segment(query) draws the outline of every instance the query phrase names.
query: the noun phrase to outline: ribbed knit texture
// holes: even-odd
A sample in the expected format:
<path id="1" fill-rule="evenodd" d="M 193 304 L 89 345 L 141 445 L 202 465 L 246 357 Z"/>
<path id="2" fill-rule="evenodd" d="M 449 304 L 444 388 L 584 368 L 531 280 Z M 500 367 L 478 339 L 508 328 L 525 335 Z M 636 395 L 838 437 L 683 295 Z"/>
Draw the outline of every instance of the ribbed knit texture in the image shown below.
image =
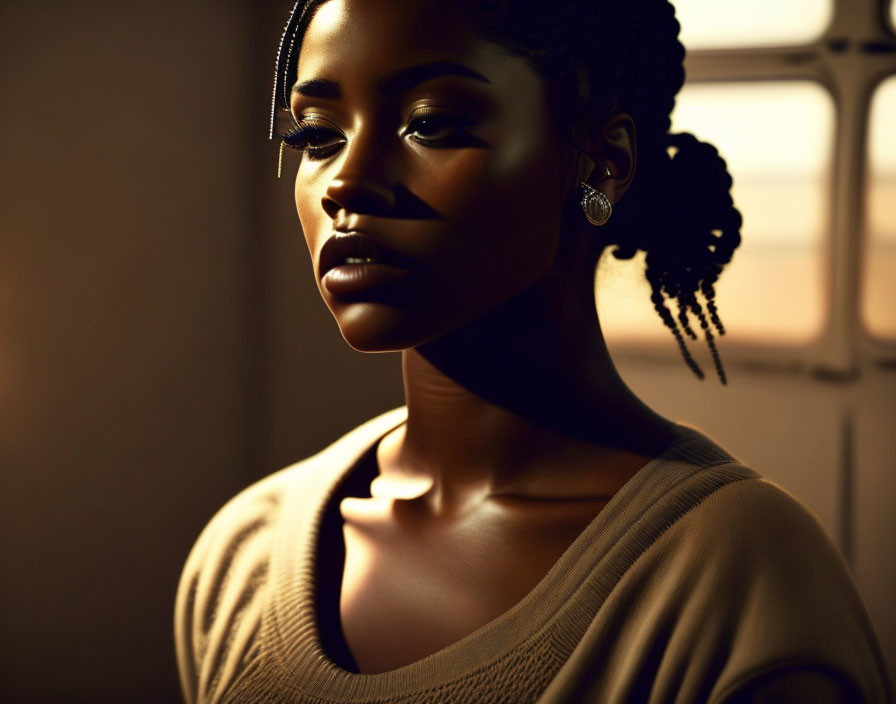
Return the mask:
<path id="1" fill-rule="evenodd" d="M 182 679 L 189 702 L 338 704 L 348 701 L 386 704 L 624 702 L 697 701 L 664 698 L 663 692 L 702 692 L 704 701 L 748 678 L 750 670 L 763 666 L 762 647 L 756 656 L 710 620 L 705 629 L 720 631 L 707 641 L 699 674 L 691 663 L 700 661 L 668 648 L 679 634 L 705 618 L 679 618 L 671 606 L 667 630 L 660 629 L 656 645 L 627 646 L 642 653 L 640 664 L 621 664 L 601 676 L 604 659 L 629 658 L 637 653 L 613 650 L 613 638 L 636 643 L 657 629 L 650 621 L 602 625 L 617 612 L 601 608 L 628 593 L 619 583 L 632 580 L 635 564 L 646 576 L 633 582 L 633 593 L 656 584 L 662 595 L 650 604 L 679 603 L 692 610 L 687 579 L 697 584 L 699 568 L 692 575 L 668 558 L 677 551 L 660 549 L 658 540 L 685 546 L 681 564 L 687 564 L 687 550 L 699 551 L 704 542 L 665 537 L 697 507 L 717 504 L 725 515 L 731 511 L 720 503 L 729 495 L 769 494 L 763 501 L 793 505 L 811 540 L 821 540 L 823 565 L 849 602 L 843 628 L 848 644 L 832 654 L 822 650 L 804 661 L 844 673 L 855 686 L 871 691 L 871 701 L 886 701 L 881 656 L 870 625 L 833 548 L 826 547 L 814 520 L 791 498 L 744 466 L 698 431 L 683 427 L 684 435 L 628 481 L 563 554 L 543 579 L 514 607 L 465 638 L 419 661 L 383 674 L 353 674 L 328 660 L 316 627 L 315 560 L 318 553 L 319 529 L 325 511 L 353 466 L 381 437 L 405 420 L 404 408 L 389 413 L 357 429 L 319 455 L 258 482 L 221 510 L 200 538 L 185 569 L 178 597 L 177 642 Z M 744 591 L 744 607 L 725 618 L 732 624 L 752 607 L 749 595 L 760 592 Z M 776 662 L 787 661 L 790 636 L 773 637 L 784 644 Z M 590 655 L 609 648 L 600 667 L 588 663 Z M 841 665 L 838 660 L 860 651 L 858 659 Z M 700 641 L 690 637 L 688 647 L 700 651 Z M 672 570 L 674 580 L 656 577 Z M 708 585 L 706 602 L 718 586 Z M 638 682 L 653 670 L 646 687 Z M 743 659 L 743 672 L 730 665 Z M 731 653 L 715 653 L 725 644 Z"/>

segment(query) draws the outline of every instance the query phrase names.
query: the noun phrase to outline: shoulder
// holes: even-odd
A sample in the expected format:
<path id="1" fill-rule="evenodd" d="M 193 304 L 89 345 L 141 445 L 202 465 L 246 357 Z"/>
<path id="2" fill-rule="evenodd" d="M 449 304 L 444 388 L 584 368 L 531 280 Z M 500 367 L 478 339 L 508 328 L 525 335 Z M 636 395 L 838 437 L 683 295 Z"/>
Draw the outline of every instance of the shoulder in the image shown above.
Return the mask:
<path id="1" fill-rule="evenodd" d="M 187 559 L 179 581 L 175 605 L 175 643 L 182 687 L 188 702 L 203 701 L 239 670 L 252 655 L 264 608 L 269 598 L 269 570 L 274 547 L 286 524 L 292 531 L 298 522 L 290 508 L 302 507 L 302 521 L 310 522 L 314 513 L 311 497 L 323 496 L 327 489 L 358 456 L 382 435 L 403 422 L 407 409 L 399 408 L 381 415 L 357 427 L 317 454 L 266 477 L 248 487 L 227 502 L 211 519 L 199 535 Z"/>
<path id="2" fill-rule="evenodd" d="M 758 476 L 726 484 L 707 496 L 685 520 L 695 540 L 701 537 L 710 543 L 707 547 L 718 548 L 725 547 L 724 551 L 714 550 L 718 554 L 732 554 L 742 557 L 749 553 L 753 559 L 772 560 L 786 554 L 791 558 L 794 551 L 817 555 L 819 551 L 839 567 L 845 564 L 819 521 L 809 509 L 785 489 L 765 478 Z"/>
<path id="3" fill-rule="evenodd" d="M 847 564 L 819 521 L 801 502 L 775 483 L 761 477 L 729 483 L 711 494 L 670 530 L 666 546 L 677 569 L 690 573 L 684 608 L 698 614 L 703 626 L 694 626 L 695 638 L 711 650 L 717 648 L 725 654 L 715 692 L 730 694 L 711 701 L 767 701 L 864 701 L 854 693 L 860 689 L 868 701 L 884 701 L 886 688 L 879 645 Z M 822 699 L 812 699 L 811 692 L 825 693 Z"/>
<path id="4" fill-rule="evenodd" d="M 711 494 L 670 529 L 666 546 L 680 561 L 700 570 L 693 579 L 707 588 L 722 589 L 726 610 L 734 610 L 757 620 L 744 620 L 740 627 L 747 629 L 768 628 L 765 638 L 810 637 L 813 631 L 818 635 L 831 628 L 842 618 L 864 627 L 864 610 L 846 562 L 817 519 L 805 506 L 781 487 L 763 477 L 729 483 Z"/>
<path id="5" fill-rule="evenodd" d="M 847 569 L 845 562 L 818 520 L 803 504 L 785 489 L 739 461 L 696 428 L 684 425 L 686 441 L 674 449 L 672 459 L 680 463 L 661 482 L 694 497 L 687 502 L 679 502 L 688 507 L 670 527 L 668 541 L 687 546 L 688 554 L 718 561 L 747 562 L 756 566 L 791 561 L 797 556 L 825 561 L 834 573 L 839 573 Z M 681 472 L 683 461 L 691 471 Z"/>
<path id="6" fill-rule="evenodd" d="M 684 516 L 674 536 L 693 558 L 701 561 L 706 572 L 735 592 L 740 591 L 762 601 L 766 609 L 797 607 L 803 613 L 816 608 L 818 615 L 825 613 L 828 607 L 857 616 L 864 616 L 864 610 L 846 561 L 814 514 L 790 493 L 772 481 L 759 477 L 730 483 L 712 493 L 688 515 Z"/>
<path id="7" fill-rule="evenodd" d="M 680 480 L 675 472 L 638 503 L 640 522 L 656 513 L 660 518 L 653 518 L 655 533 L 622 583 L 633 587 L 647 578 L 654 587 L 681 606 L 703 599 L 703 616 L 733 617 L 753 608 L 768 614 L 780 610 L 787 621 L 812 608 L 822 615 L 827 605 L 856 614 L 864 613 L 846 563 L 818 520 L 801 502 L 779 486 L 734 461 L 704 467 Z M 675 511 L 659 511 L 666 504 L 674 507 Z"/>
<path id="8" fill-rule="evenodd" d="M 287 482 L 302 470 L 298 465 L 272 475 L 243 490 L 216 513 L 202 531 L 189 554 L 180 578 L 175 604 L 175 644 L 182 687 L 188 702 L 201 701 L 219 675 L 204 666 L 210 654 L 219 653 L 232 641 L 234 630 L 246 626 L 253 631 L 259 622 L 271 548 Z"/>
<path id="9" fill-rule="evenodd" d="M 656 690 L 674 692 L 683 688 L 693 694 L 693 700 L 721 703 L 756 701 L 887 701 L 888 684 L 880 646 L 844 559 L 812 513 L 786 490 L 735 462 L 704 467 L 659 498 L 653 506 L 681 501 L 680 492 L 698 494 L 688 509 L 658 529 L 654 540 L 640 550 L 598 614 L 597 624 L 616 633 L 617 648 L 636 643 L 641 658 L 638 678 L 656 667 Z M 820 700 L 807 693 L 825 692 Z M 711 479 L 717 473 L 724 478 L 715 483 Z"/>

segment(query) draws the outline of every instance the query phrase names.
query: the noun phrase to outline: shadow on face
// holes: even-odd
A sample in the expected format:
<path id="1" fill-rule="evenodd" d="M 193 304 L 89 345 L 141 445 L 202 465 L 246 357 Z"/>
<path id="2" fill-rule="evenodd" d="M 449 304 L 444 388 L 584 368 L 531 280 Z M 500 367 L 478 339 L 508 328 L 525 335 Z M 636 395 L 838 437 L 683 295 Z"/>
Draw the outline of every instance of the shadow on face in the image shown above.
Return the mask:
<path id="1" fill-rule="evenodd" d="M 286 141 L 302 151 L 295 187 L 296 204 L 321 294 L 350 345 L 364 352 L 405 349 L 426 343 L 510 301 L 555 266 L 564 208 L 569 144 L 557 127 L 544 79 L 521 58 L 507 55 L 502 48 L 475 37 L 451 3 L 411 0 L 329 0 L 318 8 L 303 38 L 291 108 L 299 128 Z"/>

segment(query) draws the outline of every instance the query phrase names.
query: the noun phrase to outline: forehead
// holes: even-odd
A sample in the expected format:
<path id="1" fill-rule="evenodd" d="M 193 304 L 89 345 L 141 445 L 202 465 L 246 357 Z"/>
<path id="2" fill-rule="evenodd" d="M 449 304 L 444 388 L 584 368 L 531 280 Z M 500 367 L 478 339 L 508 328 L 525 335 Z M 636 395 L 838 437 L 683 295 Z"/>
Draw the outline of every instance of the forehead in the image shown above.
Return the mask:
<path id="1" fill-rule="evenodd" d="M 485 76 L 496 85 L 512 86 L 521 89 L 538 85 L 541 79 L 522 58 L 509 56 L 502 48 L 478 38 L 469 30 L 466 19 L 449 0 L 329 0 L 319 6 L 306 31 L 299 54 L 297 82 L 320 77 L 342 82 L 349 81 L 374 83 L 402 68 L 431 61 L 451 61 L 464 64 Z"/>

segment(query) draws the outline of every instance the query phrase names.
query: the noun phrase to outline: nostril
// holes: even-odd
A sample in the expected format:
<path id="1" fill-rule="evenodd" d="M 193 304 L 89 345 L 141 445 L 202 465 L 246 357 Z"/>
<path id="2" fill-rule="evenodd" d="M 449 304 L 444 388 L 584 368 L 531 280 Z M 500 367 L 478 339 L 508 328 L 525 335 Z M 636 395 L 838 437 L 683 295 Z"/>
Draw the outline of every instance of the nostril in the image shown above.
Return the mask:
<path id="1" fill-rule="evenodd" d="M 337 213 L 342 210 L 344 210 L 343 206 L 338 202 L 328 195 L 325 195 L 322 199 L 322 206 L 325 212 L 330 219 L 335 221 L 337 217 Z"/>

